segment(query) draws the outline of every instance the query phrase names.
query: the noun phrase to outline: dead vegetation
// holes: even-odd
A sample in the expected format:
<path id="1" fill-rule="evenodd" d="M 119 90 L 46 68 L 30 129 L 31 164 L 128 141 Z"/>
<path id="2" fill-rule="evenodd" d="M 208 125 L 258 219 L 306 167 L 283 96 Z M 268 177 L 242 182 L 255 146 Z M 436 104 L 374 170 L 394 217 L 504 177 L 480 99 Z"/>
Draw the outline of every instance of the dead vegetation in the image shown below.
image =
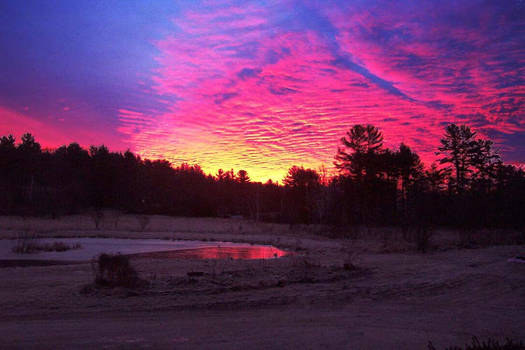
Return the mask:
<path id="1" fill-rule="evenodd" d="M 96 230 L 100 230 L 101 228 L 102 223 L 104 219 L 104 211 L 97 209 L 93 210 L 92 210 L 89 215 L 93 221 Z"/>
<path id="2" fill-rule="evenodd" d="M 457 246 L 461 248 L 475 248 L 502 245 L 516 245 L 525 244 L 525 235 L 517 230 L 501 229 L 480 229 L 465 228 L 456 230 L 457 238 Z"/>
<path id="3" fill-rule="evenodd" d="M 121 286 L 132 287 L 136 285 L 139 279 L 136 270 L 130 265 L 128 257 L 121 255 L 101 254 L 97 260 L 97 267 L 95 270 L 95 284 L 103 286 Z"/>
<path id="4" fill-rule="evenodd" d="M 155 318 L 165 310 L 211 312 L 224 309 L 257 313 L 260 308 L 285 308 L 301 314 L 307 310 L 344 310 L 345 319 L 367 335 L 368 325 L 378 321 L 378 314 L 386 320 L 381 327 L 391 331 L 389 322 L 400 322 L 404 330 L 396 329 L 396 336 L 402 337 L 406 329 L 414 324 L 410 311 L 421 307 L 420 317 L 440 331 L 429 334 L 427 329 L 416 329 L 419 348 L 425 348 L 429 339 L 437 334 L 445 334 L 464 326 L 463 333 L 503 337 L 518 334 L 511 317 L 519 322 L 522 303 L 518 297 L 522 292 L 523 279 L 522 264 L 508 264 L 506 258 L 521 254 L 521 247 L 495 247 L 478 251 L 453 249 L 435 250 L 427 256 L 415 254 L 416 242 L 403 239 L 400 231 L 392 228 L 385 233 L 387 249 L 398 249 L 404 253 L 384 254 L 381 229 L 360 232 L 365 239 L 328 239 L 317 236 L 269 234 L 265 236 L 203 233 L 199 234 L 182 234 L 166 233 L 163 237 L 192 239 L 227 240 L 234 238 L 269 243 L 295 250 L 296 254 L 277 259 L 261 260 L 175 260 L 151 256 L 145 257 L 136 256 L 120 259 L 114 265 L 109 258 L 93 262 L 93 275 L 88 264 L 53 267 L 26 269 L 0 269 L 5 280 L 15 281 L 4 294 L 3 315 L 16 315 L 23 313 L 34 315 L 56 315 L 82 313 L 103 313 L 128 316 L 132 310 Z M 133 220 L 133 228 L 127 234 L 135 238 L 161 236 L 158 232 L 150 230 L 146 233 L 137 232 L 137 221 Z M 444 243 L 441 231 L 434 231 L 430 243 L 431 248 Z M 458 344 L 467 339 L 452 335 L 438 345 Z M 468 314 L 471 304 L 488 313 Z M 518 307 L 508 311 L 509 298 Z M 447 232 L 451 248 L 457 243 Z M 478 324 L 486 325 L 487 331 L 479 331 Z M 358 314 L 355 305 L 363 305 Z M 152 225 L 156 224 L 156 218 L 152 217 Z M 23 295 L 13 291 L 23 291 Z"/>
<path id="5" fill-rule="evenodd" d="M 525 350 L 525 345 L 521 341 L 517 342 L 511 339 L 507 338 L 505 342 L 501 344 L 496 340 L 489 338 L 486 342 L 484 341 L 480 342 L 477 337 L 472 337 L 472 344 L 466 344 L 464 348 L 457 346 L 448 347 L 444 350 L 507 350 Z M 437 350 L 430 341 L 428 345 L 428 350 Z"/>
<path id="6" fill-rule="evenodd" d="M 84 294 L 89 294 L 95 292 L 99 289 L 104 288 L 108 289 L 119 288 L 124 288 L 133 289 L 147 286 L 148 282 L 139 278 L 137 271 L 131 265 L 127 256 L 119 254 L 100 254 L 96 260 L 93 260 L 91 264 L 94 278 L 94 282 L 83 287 L 81 291 Z"/>
<path id="7" fill-rule="evenodd" d="M 323 264 L 319 258 L 308 254 L 289 256 L 277 259 L 245 260 L 222 259 L 198 260 L 188 260 L 180 264 L 177 274 L 169 273 L 171 266 L 179 265 L 161 258 L 135 256 L 131 258 L 140 266 L 152 266 L 148 262 L 155 261 L 163 266 L 158 269 L 149 267 L 145 276 L 146 280 L 139 279 L 137 270 L 130 265 L 130 260 L 127 256 L 102 254 L 91 264 L 94 272 L 94 282 L 82 288 L 81 293 L 85 295 L 116 296 L 183 296 L 194 297 L 244 291 L 261 291 L 273 288 L 283 288 L 288 286 L 308 284 L 317 285 L 342 282 L 365 275 L 371 271 L 358 266 L 354 254 L 350 254 L 348 259 L 331 264 Z M 181 266 L 186 266 L 186 272 L 180 273 Z M 167 269 L 167 273 L 162 273 L 162 268 Z M 122 292 L 114 292 L 115 288 Z"/>
<path id="8" fill-rule="evenodd" d="M 293 248 L 297 251 L 305 250 L 300 243 L 302 239 L 310 239 L 332 241 L 336 244 L 344 242 L 366 246 L 366 250 L 384 253 L 415 252 L 426 253 L 454 249 L 470 249 L 501 245 L 525 244 L 525 230 L 499 229 L 485 229 L 481 230 L 465 229 L 448 229 L 425 226 L 380 227 L 357 225 L 336 226 L 322 225 L 288 225 L 273 223 L 255 222 L 247 220 L 216 218 L 189 218 L 128 214 L 113 210 L 97 210 L 86 215 L 64 216 L 54 220 L 44 218 L 0 217 L 0 238 L 19 238 L 21 232 L 33 232 L 40 237 L 79 237 L 154 238 L 192 240 L 220 240 L 236 242 L 268 243 L 285 248 Z M 31 250 L 31 244 L 22 243 L 19 251 Z M 210 238 L 209 234 L 214 234 L 214 238 Z M 57 245 L 56 250 L 63 248 Z"/>
<path id="9" fill-rule="evenodd" d="M 81 249 L 81 245 L 77 243 L 70 245 L 60 241 L 51 243 L 40 242 L 37 235 L 34 233 L 30 233 L 24 232 L 18 236 L 16 244 L 12 248 L 12 252 L 19 254 L 29 254 L 41 252 L 62 252 L 66 251 L 71 250 Z"/>
<path id="10" fill-rule="evenodd" d="M 153 277 L 150 281 L 150 288 L 142 292 L 146 295 L 213 295 L 231 292 L 264 290 L 271 288 L 279 288 L 299 284 L 320 284 L 348 280 L 367 273 L 367 269 L 361 269 L 354 265 L 350 267 L 346 265 L 342 266 L 338 265 L 324 266 L 316 259 L 305 256 L 295 256 L 293 257 L 281 258 L 279 262 L 270 260 L 250 261 L 236 261 L 228 259 L 210 261 L 208 269 L 188 271 L 184 276 L 168 276 L 164 278 Z"/>
<path id="11" fill-rule="evenodd" d="M 137 215 L 137 219 L 139 226 L 140 231 L 143 232 L 144 232 L 150 223 L 151 221 L 150 217 L 146 215 Z"/>

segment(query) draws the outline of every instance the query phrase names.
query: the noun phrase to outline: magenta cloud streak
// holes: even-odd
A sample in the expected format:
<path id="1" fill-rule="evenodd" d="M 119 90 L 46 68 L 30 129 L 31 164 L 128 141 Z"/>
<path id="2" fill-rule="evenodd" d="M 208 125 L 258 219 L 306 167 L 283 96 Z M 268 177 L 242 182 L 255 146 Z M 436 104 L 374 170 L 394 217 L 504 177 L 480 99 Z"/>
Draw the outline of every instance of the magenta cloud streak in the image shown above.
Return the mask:
<path id="1" fill-rule="evenodd" d="M 372 123 L 382 128 L 388 147 L 396 147 L 401 141 L 413 147 L 428 162 L 432 161 L 445 125 L 450 122 L 465 123 L 498 142 L 502 151 L 512 151 L 520 145 L 505 143 L 505 135 L 525 134 L 524 99 L 525 53 L 522 39 L 516 39 L 516 31 L 524 37 L 522 21 L 516 21 L 510 12 L 491 14 L 492 9 L 460 5 L 446 8 L 435 5 L 399 7 L 388 1 L 378 7 L 364 5 L 309 7 L 287 2 L 278 6 L 260 6 L 256 4 L 241 7 L 217 6 L 185 12 L 173 20 L 177 30 L 154 43 L 159 51 L 157 59 L 159 66 L 152 76 L 154 94 L 171 101 L 166 111 L 152 114 L 140 111 L 131 104 L 119 110 L 120 131 L 137 152 L 144 156 L 166 158 L 175 163 L 194 162 L 201 164 L 206 171 L 214 172 L 219 168 L 245 169 L 257 180 L 281 180 L 287 169 L 294 164 L 317 168 L 323 163 L 330 168 L 340 139 L 351 126 L 358 123 Z"/>

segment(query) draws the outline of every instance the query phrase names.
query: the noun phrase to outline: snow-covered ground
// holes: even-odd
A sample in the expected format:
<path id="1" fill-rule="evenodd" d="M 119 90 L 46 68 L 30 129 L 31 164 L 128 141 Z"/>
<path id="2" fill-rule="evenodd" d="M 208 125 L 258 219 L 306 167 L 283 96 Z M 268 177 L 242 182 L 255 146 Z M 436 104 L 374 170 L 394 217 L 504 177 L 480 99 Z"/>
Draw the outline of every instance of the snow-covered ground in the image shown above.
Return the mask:
<path id="1" fill-rule="evenodd" d="M 148 287 L 141 290 L 107 289 L 85 292 L 85 286 L 93 281 L 93 270 L 89 263 L 65 265 L 0 268 L 0 335 L 3 348 L 61 348 L 126 349 L 130 348 L 225 349 L 296 349 L 426 349 L 430 340 L 437 349 L 468 343 L 475 336 L 482 340 L 491 338 L 503 341 L 506 337 L 525 341 L 525 264 L 515 261 L 517 256 L 525 256 L 525 245 L 506 245 L 472 249 L 458 249 L 454 242 L 455 237 L 445 232 L 431 243 L 436 247 L 426 254 L 418 253 L 411 247 L 386 235 L 364 236 L 353 239 L 330 239 L 278 225 L 257 225 L 241 221 L 158 218 L 152 220 L 150 232 L 129 231 L 123 224 L 98 231 L 87 226 L 74 229 L 75 217 L 56 222 L 0 219 L 0 237 L 15 238 L 25 226 L 46 227 L 46 232 L 35 232 L 40 235 L 80 243 L 97 235 L 134 243 L 147 238 L 200 241 L 207 246 L 223 241 L 271 245 L 295 251 L 295 255 L 269 260 L 242 260 L 172 259 L 170 254 L 149 253 L 132 256 L 130 262 L 141 278 L 150 281 Z M 156 250 L 164 245 L 193 244 L 159 239 L 159 245 L 149 245 Z M 10 228 L 2 228 L 2 221 L 10 224 Z"/>

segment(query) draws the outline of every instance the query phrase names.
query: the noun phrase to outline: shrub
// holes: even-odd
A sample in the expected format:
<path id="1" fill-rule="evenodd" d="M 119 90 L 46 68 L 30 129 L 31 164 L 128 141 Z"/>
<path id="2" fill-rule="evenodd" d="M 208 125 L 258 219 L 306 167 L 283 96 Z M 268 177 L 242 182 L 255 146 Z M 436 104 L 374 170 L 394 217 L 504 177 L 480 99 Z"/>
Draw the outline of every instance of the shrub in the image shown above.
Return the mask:
<path id="1" fill-rule="evenodd" d="M 104 219 L 104 213 L 103 211 L 99 209 L 96 209 L 92 211 L 91 210 L 90 215 L 95 225 L 96 230 L 100 230 L 102 222 Z"/>
<path id="2" fill-rule="evenodd" d="M 145 231 L 150 222 L 150 217 L 146 215 L 138 215 L 137 218 L 140 228 L 141 231 Z"/>
<path id="3" fill-rule="evenodd" d="M 50 252 L 63 252 L 69 250 L 76 249 L 80 249 L 81 245 L 77 243 L 70 245 L 60 241 L 51 243 L 40 243 L 36 235 L 32 234 L 25 233 L 19 236 L 17 243 L 12 249 L 13 252 L 19 254 L 29 254 L 36 253 L 41 251 Z"/>
<path id="4" fill-rule="evenodd" d="M 425 253 L 431 248 L 431 238 L 433 234 L 433 229 L 427 225 L 421 224 L 414 224 L 416 225 L 406 226 L 402 226 L 402 236 L 404 240 L 412 244 L 415 244 L 415 248 L 418 252 Z"/>
<path id="5" fill-rule="evenodd" d="M 12 249 L 13 253 L 23 254 L 27 254 L 34 253 L 38 251 L 37 249 L 38 243 L 36 234 L 27 232 L 24 232 L 20 234 L 19 233 L 16 245 Z"/>
<path id="6" fill-rule="evenodd" d="M 95 267 L 93 263 L 93 268 L 95 275 L 95 284 L 99 286 L 105 286 L 114 287 L 118 286 L 127 287 L 133 287 L 139 284 L 140 280 L 136 271 L 129 263 L 129 258 L 126 256 L 118 254 L 114 255 L 104 253 L 99 255 L 96 261 L 97 267 Z"/>
<path id="7" fill-rule="evenodd" d="M 37 247 L 39 250 L 51 252 L 50 251 L 62 252 L 70 250 L 78 249 L 82 248 L 80 243 L 76 243 L 72 245 L 69 245 L 63 242 L 59 241 L 58 242 L 54 242 L 51 244 L 46 244 L 40 245 Z"/>
<path id="8" fill-rule="evenodd" d="M 416 247 L 418 251 L 424 253 L 428 250 L 431 236 L 432 236 L 432 230 L 427 227 L 423 226 L 419 226 L 418 228 L 417 226 L 415 233 Z"/>
<path id="9" fill-rule="evenodd" d="M 446 348 L 445 350 L 507 350 L 525 350 L 525 345 L 521 341 L 518 343 L 508 338 L 504 344 L 500 345 L 498 341 L 489 338 L 486 342 L 480 342 L 477 337 L 472 337 L 472 345 L 466 344 L 464 348 L 456 346 Z M 437 350 L 430 341 L 428 345 L 428 350 Z"/>

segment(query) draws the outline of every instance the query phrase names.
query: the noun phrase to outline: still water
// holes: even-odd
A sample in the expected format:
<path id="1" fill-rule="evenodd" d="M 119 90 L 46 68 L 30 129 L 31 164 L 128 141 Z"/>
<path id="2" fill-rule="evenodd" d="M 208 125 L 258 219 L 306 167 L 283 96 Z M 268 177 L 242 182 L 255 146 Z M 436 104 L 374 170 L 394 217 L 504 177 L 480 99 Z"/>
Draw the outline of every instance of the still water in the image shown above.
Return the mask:
<path id="1" fill-rule="evenodd" d="M 51 244 L 55 242 L 62 242 L 70 246 L 80 243 L 80 249 L 69 250 L 62 252 L 42 252 L 26 254 L 13 253 L 12 248 L 17 244 L 17 240 L 10 240 L 4 239 L 0 240 L 0 259 L 7 260 L 47 260 L 70 261 L 88 261 L 102 253 L 131 255 L 136 254 L 143 254 L 148 256 L 185 259 L 270 259 L 284 256 L 289 253 L 272 246 L 262 245 L 253 245 L 245 243 L 221 242 L 189 241 L 184 240 L 178 241 L 155 239 L 128 239 L 106 238 L 47 238 L 37 240 L 37 244 Z"/>

